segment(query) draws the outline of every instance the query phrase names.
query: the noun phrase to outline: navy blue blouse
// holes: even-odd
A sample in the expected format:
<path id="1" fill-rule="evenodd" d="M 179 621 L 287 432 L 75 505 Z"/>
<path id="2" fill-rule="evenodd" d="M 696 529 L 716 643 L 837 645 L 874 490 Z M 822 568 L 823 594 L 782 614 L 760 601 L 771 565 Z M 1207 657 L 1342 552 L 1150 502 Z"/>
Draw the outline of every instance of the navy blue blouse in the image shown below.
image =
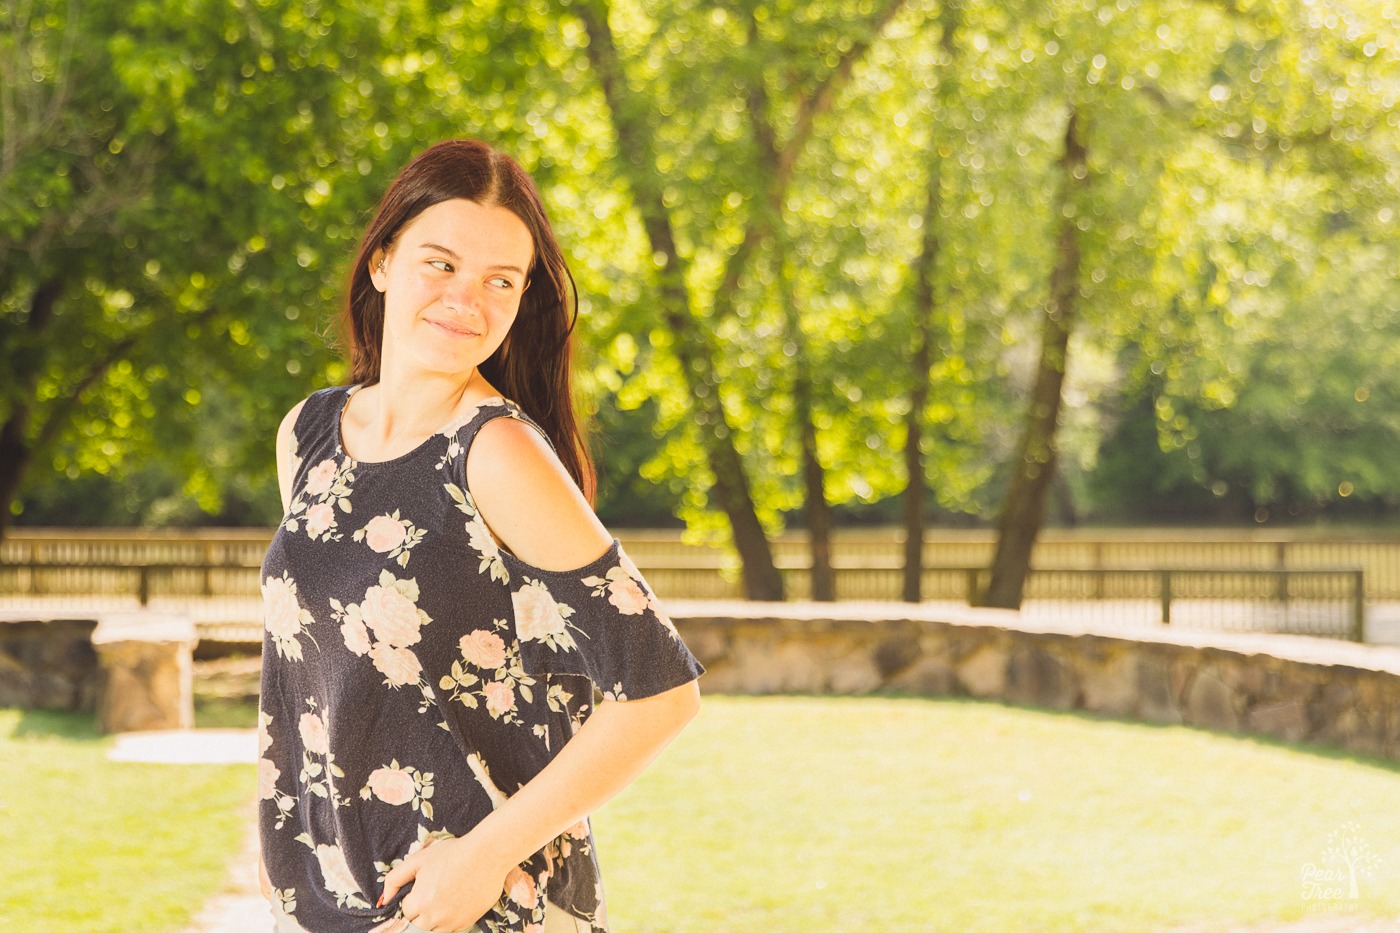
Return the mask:
<path id="1" fill-rule="evenodd" d="M 264 861 L 280 907 L 311 933 L 392 933 L 404 925 L 400 904 L 409 886 L 383 908 L 374 907 L 386 873 L 408 854 L 435 841 L 466 834 L 496 806 L 542 770 L 590 713 L 596 694 L 619 701 L 650 696 L 694 680 L 703 672 L 619 543 L 589 565 L 565 573 L 537 569 L 497 546 L 477 508 L 465 479 L 466 454 L 479 428 L 496 417 L 530 420 L 509 400 L 488 399 L 405 455 L 380 463 L 357 462 L 343 450 L 339 425 L 353 386 L 318 391 L 307 400 L 293 428 L 295 475 L 291 505 L 269 548 L 261 571 L 265 627 L 259 729 L 260 829 Z M 478 925 L 486 931 L 525 931 L 543 922 L 547 901 L 607 931 L 602 886 L 591 831 L 585 819 L 509 873 L 502 898 Z"/>

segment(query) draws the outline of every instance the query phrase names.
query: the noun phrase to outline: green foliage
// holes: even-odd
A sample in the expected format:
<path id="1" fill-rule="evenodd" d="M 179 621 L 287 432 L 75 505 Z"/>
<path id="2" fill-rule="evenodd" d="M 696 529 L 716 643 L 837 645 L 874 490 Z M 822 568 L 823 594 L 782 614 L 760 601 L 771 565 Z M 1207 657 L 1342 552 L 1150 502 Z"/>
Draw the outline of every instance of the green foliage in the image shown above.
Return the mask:
<path id="1" fill-rule="evenodd" d="M 669 270 L 653 252 L 633 180 L 657 186 L 722 402 L 766 528 L 778 529 L 803 503 L 795 389 L 805 371 L 829 499 L 853 512 L 876 509 L 904 485 L 901 449 L 909 400 L 913 281 L 929 177 L 941 179 L 935 293 L 939 331 L 925 416 L 928 477 L 939 510 L 984 517 L 996 513 L 1034 364 L 1035 322 L 1054 262 L 1056 163 L 1070 106 L 1084 117 L 1090 180 L 1074 210 L 1083 248 L 1082 305 L 1059 440 L 1073 511 L 1124 518 L 1183 499 L 1234 516 L 1325 510 L 1344 500 L 1392 510 L 1400 501 L 1394 470 L 1400 404 L 1383 379 L 1394 362 L 1400 123 L 1395 106 L 1400 22 L 1379 4 L 983 2 L 748 2 L 721 6 L 639 0 L 587 5 L 161 0 L 84 4 L 23 0 L 0 12 L 0 425 L 17 424 L 34 461 L 21 498 L 32 520 L 270 522 L 277 508 L 269 440 L 283 411 L 313 388 L 345 379 L 332 339 L 341 285 L 357 234 L 392 173 L 422 146 L 451 135 L 483 135 L 515 153 L 535 175 L 581 286 L 581 383 L 604 457 L 603 510 L 617 521 L 655 523 L 677 513 L 698 533 L 724 535 L 701 423 L 664 304 Z M 628 148 L 603 94 L 580 9 L 608 11 L 628 103 L 648 133 L 642 149 Z"/>

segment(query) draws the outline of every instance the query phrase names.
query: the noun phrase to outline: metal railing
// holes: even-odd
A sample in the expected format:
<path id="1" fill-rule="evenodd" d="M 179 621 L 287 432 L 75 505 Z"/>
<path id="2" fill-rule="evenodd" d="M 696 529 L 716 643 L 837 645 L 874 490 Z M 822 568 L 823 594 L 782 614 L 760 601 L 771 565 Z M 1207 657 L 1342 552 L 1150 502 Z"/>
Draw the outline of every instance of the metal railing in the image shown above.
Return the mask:
<path id="1" fill-rule="evenodd" d="M 1032 566 L 1049 568 L 1127 570 L 1158 567 L 1206 567 L 1236 570 L 1301 570 L 1346 567 L 1364 569 L 1369 600 L 1400 600 L 1400 536 L 1341 532 L 1190 529 L 1050 529 L 1041 534 L 1032 557 Z M 185 530 L 12 528 L 0 544 L 0 565 L 71 564 L 258 566 L 272 534 L 272 529 L 193 529 Z M 694 582 L 702 570 L 722 579 L 694 583 L 699 593 L 739 595 L 737 561 L 720 548 L 688 542 L 678 530 L 619 530 L 629 554 L 644 571 L 675 568 Z M 901 589 L 888 575 L 902 566 L 902 536 L 896 527 L 839 529 L 833 537 L 833 558 L 846 588 L 867 598 L 897 598 Z M 925 535 L 925 563 L 930 569 L 989 566 L 996 541 L 992 531 L 939 529 Z M 796 597 L 806 592 L 805 567 L 809 559 L 805 534 L 799 531 L 773 536 L 772 549 L 779 567 L 786 569 Z M 863 571 L 873 577 L 869 583 L 853 579 Z"/>
<path id="2" fill-rule="evenodd" d="M 1095 619 L 1123 626 L 1163 624 L 1195 629 L 1285 632 L 1363 640 L 1367 601 L 1365 572 L 1361 569 L 1079 568 L 1033 568 L 1027 582 L 1023 615 L 1066 623 Z M 59 612 L 147 607 L 187 611 L 207 632 L 242 633 L 228 640 L 255 640 L 261 611 L 259 567 L 218 564 L 45 562 L 18 566 L 0 565 L 0 610 Z M 740 599 L 739 583 L 721 574 L 710 555 L 674 556 L 663 564 L 638 563 L 662 599 Z M 901 572 L 897 566 L 871 567 L 866 562 L 837 561 L 836 578 L 838 599 L 889 600 L 898 596 Z M 983 566 L 926 567 L 923 582 L 928 602 L 971 603 L 985 584 L 988 571 Z M 806 597 L 807 569 L 786 558 L 784 572 L 793 599 Z"/>

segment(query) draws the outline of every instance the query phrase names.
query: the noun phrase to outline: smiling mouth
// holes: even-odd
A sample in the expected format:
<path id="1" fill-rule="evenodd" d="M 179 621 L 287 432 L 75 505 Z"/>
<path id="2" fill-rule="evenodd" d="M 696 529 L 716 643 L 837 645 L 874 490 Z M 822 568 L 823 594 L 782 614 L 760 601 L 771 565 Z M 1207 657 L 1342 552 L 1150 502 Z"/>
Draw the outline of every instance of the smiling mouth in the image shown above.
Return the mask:
<path id="1" fill-rule="evenodd" d="M 472 337 L 479 336 L 478 332 L 466 327 L 435 320 L 429 320 L 429 323 L 450 335 L 460 337 Z"/>

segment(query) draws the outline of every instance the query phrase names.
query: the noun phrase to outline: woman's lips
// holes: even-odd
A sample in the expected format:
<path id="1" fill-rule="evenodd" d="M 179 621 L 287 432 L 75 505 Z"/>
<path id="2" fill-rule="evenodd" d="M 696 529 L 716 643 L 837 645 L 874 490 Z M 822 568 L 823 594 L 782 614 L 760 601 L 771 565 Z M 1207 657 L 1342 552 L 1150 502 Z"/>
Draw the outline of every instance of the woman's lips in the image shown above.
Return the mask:
<path id="1" fill-rule="evenodd" d="M 462 325 L 458 325 L 430 319 L 428 322 L 438 329 L 451 336 L 464 338 L 479 336 L 479 333 Z"/>

